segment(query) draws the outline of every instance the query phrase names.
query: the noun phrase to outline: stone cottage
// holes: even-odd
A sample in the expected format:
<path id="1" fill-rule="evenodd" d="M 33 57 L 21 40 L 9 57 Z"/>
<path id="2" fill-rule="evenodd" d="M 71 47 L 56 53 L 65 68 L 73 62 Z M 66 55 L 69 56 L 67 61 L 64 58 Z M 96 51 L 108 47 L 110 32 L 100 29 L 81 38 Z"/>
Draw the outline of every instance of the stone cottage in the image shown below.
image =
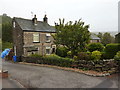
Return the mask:
<path id="1" fill-rule="evenodd" d="M 91 33 L 90 39 L 90 43 L 100 43 L 101 41 L 99 37 L 93 33 Z"/>
<path id="2" fill-rule="evenodd" d="M 14 52 L 16 56 L 28 56 L 32 54 L 48 55 L 55 52 L 56 50 L 56 46 L 53 42 L 54 40 L 52 36 L 56 32 L 54 27 L 49 25 L 48 23 L 48 19 L 46 15 L 44 16 L 43 21 L 38 21 L 36 16 L 36 14 L 32 20 L 20 18 L 14 17 L 12 22 L 13 24 L 13 38 Z"/>

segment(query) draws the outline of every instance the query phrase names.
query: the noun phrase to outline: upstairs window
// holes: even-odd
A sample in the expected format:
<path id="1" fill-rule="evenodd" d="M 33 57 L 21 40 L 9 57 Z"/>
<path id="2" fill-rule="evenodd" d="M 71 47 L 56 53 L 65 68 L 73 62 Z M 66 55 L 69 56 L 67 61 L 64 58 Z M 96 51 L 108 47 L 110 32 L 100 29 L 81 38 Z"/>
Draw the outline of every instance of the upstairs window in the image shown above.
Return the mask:
<path id="1" fill-rule="evenodd" d="M 46 42 L 50 42 L 50 37 L 51 35 L 50 34 L 46 34 Z"/>
<path id="2" fill-rule="evenodd" d="M 34 33 L 33 36 L 33 42 L 40 42 L 40 37 L 39 33 Z"/>

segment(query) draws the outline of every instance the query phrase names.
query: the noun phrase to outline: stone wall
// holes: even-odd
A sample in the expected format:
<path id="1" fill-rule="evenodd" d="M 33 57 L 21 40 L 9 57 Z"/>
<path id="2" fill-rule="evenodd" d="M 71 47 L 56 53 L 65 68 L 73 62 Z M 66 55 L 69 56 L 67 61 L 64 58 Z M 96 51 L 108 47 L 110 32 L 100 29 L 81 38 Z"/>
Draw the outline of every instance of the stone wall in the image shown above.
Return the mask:
<path id="1" fill-rule="evenodd" d="M 87 61 L 85 60 L 81 60 L 79 61 L 74 61 L 74 62 L 71 66 L 72 68 L 76 68 L 84 70 L 91 70 L 99 72 L 112 73 L 110 74 L 114 73 L 119 72 L 119 62 L 114 60 L 108 60 L 104 61 L 102 60 L 98 62 Z M 46 64 L 47 63 L 45 59 L 44 57 L 44 60 L 41 56 L 40 58 L 38 57 L 22 57 L 22 61 L 29 63 L 44 64 Z M 52 63 L 51 64 L 52 66 Z"/>
<path id="2" fill-rule="evenodd" d="M 34 47 L 38 48 L 38 52 L 36 52 L 37 54 L 44 55 L 46 54 L 46 47 L 51 47 L 50 51 L 52 54 L 52 45 L 54 45 L 53 40 L 54 40 L 52 36 L 50 36 L 49 40 L 50 38 L 50 42 L 46 42 L 46 34 L 47 34 L 49 33 L 41 32 L 36 32 L 39 33 L 40 37 L 39 38 L 40 42 L 33 42 L 33 34 L 37 33 L 35 32 L 30 32 L 24 31 L 23 34 L 24 38 L 23 36 L 24 48 L 24 55 L 27 56 L 28 56 L 28 52 L 29 53 L 31 54 L 32 53 L 27 51 L 28 46 L 30 49 L 30 47 Z M 52 34 L 54 33 L 50 33 L 48 34 Z"/>
<path id="3" fill-rule="evenodd" d="M 110 72 L 114 73 L 112 72 L 118 72 L 119 71 L 118 67 L 119 69 L 119 65 L 118 61 L 112 60 L 101 60 L 97 62 L 88 61 L 84 60 L 78 60 L 80 61 L 75 61 L 74 65 L 73 63 L 74 66 L 73 67 L 82 69 L 93 70 L 100 72 L 107 72 L 112 73 Z"/>
<path id="4" fill-rule="evenodd" d="M 13 21 L 15 25 L 15 27 L 13 27 L 13 43 L 14 47 L 13 45 L 14 51 L 15 54 L 15 51 L 17 56 L 22 56 L 23 54 L 23 32 L 21 28 L 19 26 L 17 22 L 13 19 Z M 16 47 L 16 52 L 15 50 Z"/>

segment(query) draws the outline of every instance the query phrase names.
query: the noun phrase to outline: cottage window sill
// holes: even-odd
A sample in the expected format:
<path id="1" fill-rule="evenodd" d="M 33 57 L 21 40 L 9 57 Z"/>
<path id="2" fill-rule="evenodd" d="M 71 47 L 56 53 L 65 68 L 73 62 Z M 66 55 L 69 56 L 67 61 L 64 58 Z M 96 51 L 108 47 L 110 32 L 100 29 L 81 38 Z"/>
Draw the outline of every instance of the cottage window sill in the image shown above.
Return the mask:
<path id="1" fill-rule="evenodd" d="M 32 42 L 35 43 L 41 43 L 39 42 Z"/>
<path id="2" fill-rule="evenodd" d="M 50 43 L 51 41 L 52 40 L 47 40 L 46 43 Z"/>

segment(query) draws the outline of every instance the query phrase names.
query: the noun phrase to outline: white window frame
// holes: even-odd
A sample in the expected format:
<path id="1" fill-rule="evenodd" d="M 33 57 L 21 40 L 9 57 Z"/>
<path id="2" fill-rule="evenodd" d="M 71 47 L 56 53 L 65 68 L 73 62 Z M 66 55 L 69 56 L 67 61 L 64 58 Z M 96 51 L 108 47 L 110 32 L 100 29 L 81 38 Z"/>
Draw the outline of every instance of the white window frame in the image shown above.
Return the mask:
<path id="1" fill-rule="evenodd" d="M 38 33 L 34 33 L 33 36 L 33 42 L 40 42 L 40 34 Z M 38 40 L 36 40 L 37 37 Z"/>
<path id="2" fill-rule="evenodd" d="M 47 33 L 46 36 L 46 42 L 50 42 L 51 40 L 50 39 L 50 35 L 51 37 L 50 33 Z"/>
<path id="3" fill-rule="evenodd" d="M 49 53 L 46 52 L 46 55 L 50 55 L 51 51 L 50 52 L 51 48 L 52 47 L 46 47 L 46 50 L 49 50 Z"/>

